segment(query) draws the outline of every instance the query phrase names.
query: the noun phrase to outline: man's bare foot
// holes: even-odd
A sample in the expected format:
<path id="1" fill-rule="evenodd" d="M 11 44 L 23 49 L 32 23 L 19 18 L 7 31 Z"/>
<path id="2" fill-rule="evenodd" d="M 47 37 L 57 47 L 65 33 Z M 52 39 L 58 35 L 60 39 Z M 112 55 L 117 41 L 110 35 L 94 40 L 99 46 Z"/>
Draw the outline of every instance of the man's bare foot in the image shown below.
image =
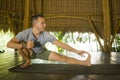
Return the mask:
<path id="1" fill-rule="evenodd" d="M 88 54 L 88 58 L 86 59 L 85 64 L 87 66 L 91 66 L 91 55 Z"/>
<path id="2" fill-rule="evenodd" d="M 20 66 L 20 67 L 25 68 L 33 64 L 30 63 L 32 62 L 25 62 L 25 63 Z"/>

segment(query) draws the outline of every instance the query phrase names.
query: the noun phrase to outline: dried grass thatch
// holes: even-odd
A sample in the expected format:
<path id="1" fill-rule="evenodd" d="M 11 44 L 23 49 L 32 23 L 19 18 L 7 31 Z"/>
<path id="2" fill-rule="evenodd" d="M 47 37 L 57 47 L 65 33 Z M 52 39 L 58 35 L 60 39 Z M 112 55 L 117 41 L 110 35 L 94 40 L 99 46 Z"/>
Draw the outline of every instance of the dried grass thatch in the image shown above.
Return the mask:
<path id="1" fill-rule="evenodd" d="M 50 31 L 61 31 L 66 32 L 70 31 L 72 32 L 76 31 L 81 32 L 94 32 L 99 42 L 99 37 L 103 38 L 106 44 L 104 45 L 108 45 L 109 44 L 111 47 L 111 44 L 113 41 L 116 34 L 120 32 L 120 27 L 119 29 L 120 23 L 120 10 L 119 3 L 120 5 L 120 0 L 0 0 L 0 29 L 2 29 L 6 32 L 10 27 L 10 29 L 15 35 L 20 31 L 27 28 L 32 27 L 29 25 L 30 21 L 30 17 L 35 14 L 41 13 L 45 15 L 46 16 L 47 30 Z M 110 38 L 112 34 L 113 38 L 111 41 Z M 103 46 L 100 43 L 101 47 Z M 110 42 L 108 43 L 106 42 Z"/>

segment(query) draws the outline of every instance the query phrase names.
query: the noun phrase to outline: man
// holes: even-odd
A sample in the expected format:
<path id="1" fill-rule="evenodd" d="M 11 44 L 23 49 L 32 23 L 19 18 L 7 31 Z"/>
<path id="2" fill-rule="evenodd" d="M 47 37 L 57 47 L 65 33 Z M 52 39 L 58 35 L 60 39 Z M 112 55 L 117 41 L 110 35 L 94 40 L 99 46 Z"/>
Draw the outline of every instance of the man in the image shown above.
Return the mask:
<path id="1" fill-rule="evenodd" d="M 19 33 L 13 38 L 8 42 L 7 46 L 11 48 L 17 49 L 25 61 L 25 63 L 20 66 L 24 68 L 30 66 L 31 64 L 30 58 L 39 58 L 47 60 L 53 60 L 65 62 L 71 64 L 78 64 L 82 65 L 89 66 L 91 65 L 90 58 L 91 58 L 88 52 L 81 50 L 77 50 L 64 43 L 59 41 L 53 36 L 47 32 L 45 30 L 46 27 L 45 20 L 44 16 L 40 14 L 32 16 L 32 23 L 33 27 L 26 30 L 24 30 Z M 57 54 L 58 53 L 47 50 L 44 46 L 46 42 L 50 42 L 62 48 L 76 53 L 80 55 L 84 55 L 82 54 L 86 53 L 88 54 L 88 58 L 84 61 L 82 61 L 72 58 Z"/>

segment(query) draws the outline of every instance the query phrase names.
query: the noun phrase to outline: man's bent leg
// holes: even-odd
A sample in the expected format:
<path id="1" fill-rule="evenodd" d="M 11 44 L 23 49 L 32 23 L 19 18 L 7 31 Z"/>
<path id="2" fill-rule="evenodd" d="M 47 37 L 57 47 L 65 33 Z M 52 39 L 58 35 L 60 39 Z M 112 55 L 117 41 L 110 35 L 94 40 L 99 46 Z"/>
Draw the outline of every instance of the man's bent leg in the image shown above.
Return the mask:
<path id="1" fill-rule="evenodd" d="M 63 55 L 58 54 L 55 52 L 51 52 L 48 59 L 50 60 L 54 60 L 64 62 L 71 64 L 78 64 L 88 66 L 92 65 L 91 64 L 90 60 L 91 56 L 89 55 L 86 61 L 81 61 L 73 58 L 67 57 Z"/>
<path id="2" fill-rule="evenodd" d="M 22 65 L 20 66 L 23 67 L 24 67 L 24 68 L 30 65 L 31 65 L 30 56 L 29 58 L 30 54 L 30 53 L 28 49 L 18 49 L 18 51 L 21 55 L 22 57 L 25 61 L 26 62 Z"/>

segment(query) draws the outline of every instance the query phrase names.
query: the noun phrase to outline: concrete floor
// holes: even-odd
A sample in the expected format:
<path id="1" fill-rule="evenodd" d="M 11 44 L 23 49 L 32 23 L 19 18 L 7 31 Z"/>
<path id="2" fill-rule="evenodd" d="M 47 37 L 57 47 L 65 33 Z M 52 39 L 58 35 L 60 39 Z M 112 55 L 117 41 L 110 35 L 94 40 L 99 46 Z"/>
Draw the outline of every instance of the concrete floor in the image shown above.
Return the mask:
<path id="1" fill-rule="evenodd" d="M 4 53 L 0 53 L 0 80 L 120 80 L 120 75 L 113 75 L 115 74 L 111 75 L 82 75 L 78 74 L 80 75 L 76 74 L 78 75 L 74 74 L 44 74 L 28 73 L 13 73 L 8 71 L 8 69 L 14 66 L 22 63 L 22 59 L 21 56 L 16 53 L 15 53 L 11 51 L 7 51 Z M 91 55 L 92 55 L 92 59 L 91 60 L 92 64 L 120 64 L 120 53 L 117 53 L 113 52 L 110 54 L 106 54 L 99 52 L 92 52 Z M 33 63 L 35 62 L 40 63 L 38 64 L 42 63 L 46 63 L 51 64 L 49 63 L 56 64 L 60 64 L 58 63 L 63 64 L 59 62 L 53 62 L 41 60 L 37 61 L 39 60 L 33 60 L 32 59 Z"/>

